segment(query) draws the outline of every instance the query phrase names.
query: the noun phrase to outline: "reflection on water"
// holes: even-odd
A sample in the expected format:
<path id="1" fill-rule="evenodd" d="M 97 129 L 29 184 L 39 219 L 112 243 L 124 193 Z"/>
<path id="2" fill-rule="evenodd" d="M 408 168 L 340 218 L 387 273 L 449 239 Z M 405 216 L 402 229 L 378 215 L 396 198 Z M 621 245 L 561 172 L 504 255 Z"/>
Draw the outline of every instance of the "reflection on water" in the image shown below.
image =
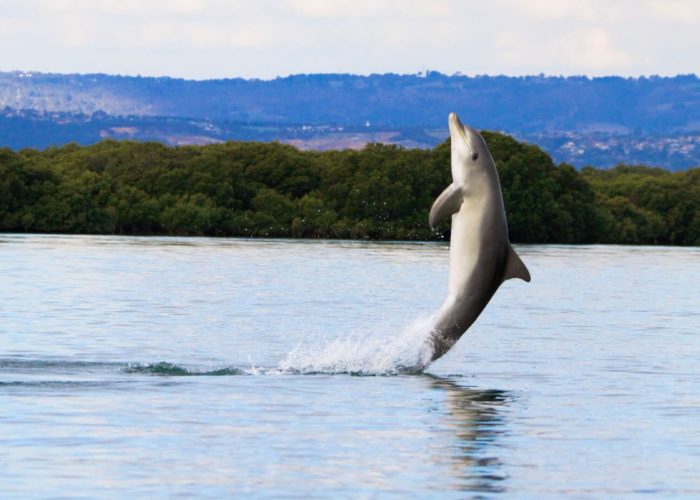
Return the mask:
<path id="1" fill-rule="evenodd" d="M 449 379 L 428 375 L 434 388 L 445 391 L 447 407 L 445 424 L 454 431 L 456 439 L 455 450 L 452 456 L 453 462 L 452 471 L 462 491 L 499 493 L 505 491 L 504 482 L 508 477 L 501 469 L 500 459 L 495 454 L 499 447 L 498 439 L 506 431 L 506 423 L 503 410 L 511 398 L 507 392 L 499 390 L 480 390 L 463 387 Z"/>

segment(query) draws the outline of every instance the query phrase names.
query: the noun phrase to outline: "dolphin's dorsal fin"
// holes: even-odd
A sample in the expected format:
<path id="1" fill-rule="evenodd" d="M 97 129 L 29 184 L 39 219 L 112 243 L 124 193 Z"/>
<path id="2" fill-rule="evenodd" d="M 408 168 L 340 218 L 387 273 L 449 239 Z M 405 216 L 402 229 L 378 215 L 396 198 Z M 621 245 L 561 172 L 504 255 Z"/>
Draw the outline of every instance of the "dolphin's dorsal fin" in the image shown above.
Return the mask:
<path id="1" fill-rule="evenodd" d="M 508 244 L 508 249 L 504 274 L 503 281 L 514 278 L 518 278 L 528 282 L 532 281 L 529 271 L 520 258 L 516 253 L 510 244 Z"/>
<path id="2" fill-rule="evenodd" d="M 429 225 L 434 226 L 443 219 L 448 216 L 451 216 L 459 210 L 463 201 L 463 191 L 461 187 L 456 186 L 453 182 L 440 194 L 433 204 L 429 216 Z"/>

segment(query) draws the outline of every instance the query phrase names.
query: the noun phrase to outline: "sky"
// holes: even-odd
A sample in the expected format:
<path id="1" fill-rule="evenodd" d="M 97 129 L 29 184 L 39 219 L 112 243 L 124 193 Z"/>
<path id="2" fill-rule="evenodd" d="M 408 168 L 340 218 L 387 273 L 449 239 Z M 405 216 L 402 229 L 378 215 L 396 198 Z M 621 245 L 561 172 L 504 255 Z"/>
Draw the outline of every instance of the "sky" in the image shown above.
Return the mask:
<path id="1" fill-rule="evenodd" d="M 242 0 L 0 0 L 0 71 L 32 71 L 66 73 L 100 73 L 201 79 L 242 77 L 267 79 L 299 73 L 394 73 L 413 74 L 429 70 L 448 74 L 483 75 L 614 75 L 631 76 L 700 73 L 700 0 Z"/>

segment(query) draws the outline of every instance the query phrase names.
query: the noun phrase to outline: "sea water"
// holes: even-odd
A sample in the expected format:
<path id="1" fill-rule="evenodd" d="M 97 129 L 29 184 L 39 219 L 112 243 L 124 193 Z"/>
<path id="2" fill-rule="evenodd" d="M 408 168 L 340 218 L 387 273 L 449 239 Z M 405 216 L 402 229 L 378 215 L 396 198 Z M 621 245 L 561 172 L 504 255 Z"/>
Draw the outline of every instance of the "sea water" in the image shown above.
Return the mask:
<path id="1" fill-rule="evenodd" d="M 512 279 L 502 286 L 473 327 L 444 358 L 425 368 L 421 347 L 447 290 L 447 244 L 29 235 L 0 235 L 0 497 L 57 497 L 366 497 L 514 498 L 700 496 L 700 248 L 606 246 L 517 246 L 532 275 L 531 284 Z"/>

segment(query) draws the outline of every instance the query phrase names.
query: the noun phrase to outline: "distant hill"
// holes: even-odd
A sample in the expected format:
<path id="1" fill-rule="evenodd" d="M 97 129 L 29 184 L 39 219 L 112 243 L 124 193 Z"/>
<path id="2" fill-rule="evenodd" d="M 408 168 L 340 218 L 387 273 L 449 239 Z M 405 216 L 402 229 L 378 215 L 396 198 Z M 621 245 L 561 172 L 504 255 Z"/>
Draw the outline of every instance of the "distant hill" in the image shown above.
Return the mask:
<path id="1" fill-rule="evenodd" d="M 633 78 L 449 76 L 434 72 L 417 75 L 390 74 L 362 76 L 342 74 L 297 75 L 271 80 L 228 79 L 203 81 L 100 75 L 69 75 L 13 72 L 0 74 L 0 143 L 14 148 L 56 145 L 71 141 L 88 144 L 106 137 L 161 141 L 170 144 L 201 144 L 231 139 L 278 140 L 313 149 L 359 147 L 369 141 L 389 142 L 411 147 L 432 147 L 447 136 L 446 115 L 456 110 L 464 121 L 478 128 L 505 132 L 543 146 L 558 160 L 578 165 L 610 166 L 620 162 L 647 163 L 678 169 L 700 164 L 700 80 L 695 76 Z"/>
<path id="2" fill-rule="evenodd" d="M 389 143 L 411 148 L 429 148 L 441 142 L 447 137 L 446 129 L 426 129 L 419 127 L 383 127 L 286 124 L 199 119 L 195 118 L 133 115 L 121 116 L 109 115 L 100 111 L 90 115 L 68 112 L 4 109 L 0 109 L 0 147 L 5 146 L 15 149 L 30 147 L 41 149 L 73 142 L 83 145 L 89 145 L 104 139 L 153 141 L 175 146 L 191 144 L 200 145 L 224 142 L 228 140 L 251 141 L 277 141 L 291 144 L 303 149 L 358 149 L 370 142 Z"/>
<path id="3" fill-rule="evenodd" d="M 479 77 L 449 76 L 434 72 L 423 75 L 396 75 L 392 74 L 361 76 L 341 74 L 298 75 L 270 80 L 232 79 L 197 81 L 168 78 L 151 78 L 96 75 L 68 75 L 12 72 L 0 74 L 0 107 L 46 111 L 78 112 L 88 114 L 100 111 L 113 115 L 150 115 L 250 122 L 361 125 L 367 123 L 383 126 L 444 126 L 449 111 L 458 111 L 466 121 L 480 128 L 525 132 L 564 131 L 663 132 L 700 131 L 700 80 L 694 75 L 673 77 L 627 78 L 548 77 L 540 76 L 523 77 L 487 76 Z"/>

